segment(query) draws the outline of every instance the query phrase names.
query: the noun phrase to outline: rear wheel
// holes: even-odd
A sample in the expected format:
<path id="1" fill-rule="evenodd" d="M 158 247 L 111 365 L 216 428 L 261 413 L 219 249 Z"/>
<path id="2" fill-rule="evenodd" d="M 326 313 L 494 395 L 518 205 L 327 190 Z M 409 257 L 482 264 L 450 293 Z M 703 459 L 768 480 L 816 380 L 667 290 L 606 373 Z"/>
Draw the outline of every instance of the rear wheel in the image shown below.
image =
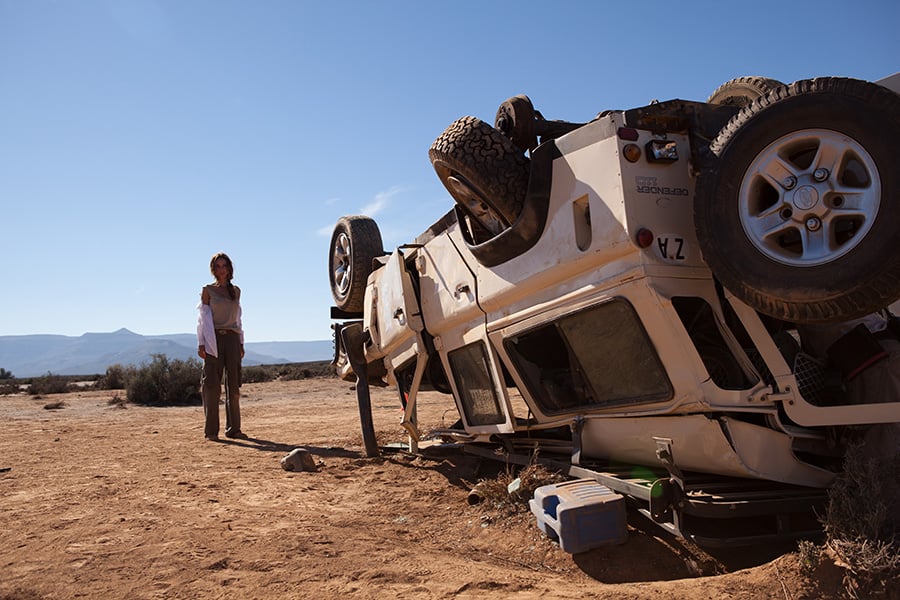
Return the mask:
<path id="1" fill-rule="evenodd" d="M 452 124 L 434 141 L 428 154 L 439 178 L 464 213 L 493 235 L 497 235 L 514 223 L 521 212 L 528 185 L 529 173 L 529 161 L 522 151 L 504 134 L 475 117 L 463 117 Z"/>
<path id="2" fill-rule="evenodd" d="M 363 216 L 344 216 L 339 219 L 335 226 L 331 240 L 329 259 L 329 274 L 331 291 L 337 308 L 347 312 L 357 313 L 363 310 L 366 283 L 372 268 L 373 259 L 384 254 L 382 238 L 376 223 L 371 218 Z"/>
<path id="3" fill-rule="evenodd" d="M 709 147 L 718 160 L 701 174 L 694 209 L 697 234 L 705 260 L 721 283 L 756 310 L 783 320 L 804 323 L 840 321 L 875 312 L 900 297 L 900 218 L 900 165 L 892 142 L 900 137 L 900 96 L 876 84 L 848 79 L 826 78 L 800 81 L 758 98 L 732 118 Z"/>

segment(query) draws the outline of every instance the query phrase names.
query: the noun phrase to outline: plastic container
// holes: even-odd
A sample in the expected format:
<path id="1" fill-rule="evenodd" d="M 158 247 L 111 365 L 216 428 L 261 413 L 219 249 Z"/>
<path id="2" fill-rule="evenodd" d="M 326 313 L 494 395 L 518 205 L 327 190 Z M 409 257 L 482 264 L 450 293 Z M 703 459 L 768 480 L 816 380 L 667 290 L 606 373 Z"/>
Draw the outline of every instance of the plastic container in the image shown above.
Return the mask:
<path id="1" fill-rule="evenodd" d="M 543 486 L 536 489 L 533 498 L 529 502 L 530 509 L 537 519 L 538 527 L 550 538 L 558 541 L 562 550 L 573 554 L 604 546 L 624 543 L 627 539 L 627 521 L 624 497 L 592 479 L 578 479 L 556 484 Z"/>

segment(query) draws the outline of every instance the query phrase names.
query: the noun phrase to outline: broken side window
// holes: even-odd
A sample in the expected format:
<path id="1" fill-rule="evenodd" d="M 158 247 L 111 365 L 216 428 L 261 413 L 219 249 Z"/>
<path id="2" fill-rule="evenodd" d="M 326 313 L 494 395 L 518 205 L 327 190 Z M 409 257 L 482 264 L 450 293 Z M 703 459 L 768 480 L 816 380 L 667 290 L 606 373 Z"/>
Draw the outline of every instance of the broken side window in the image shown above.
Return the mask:
<path id="1" fill-rule="evenodd" d="M 555 321 L 518 334 L 505 340 L 505 346 L 540 409 L 547 414 L 585 408 L 658 401 L 672 397 L 672 387 L 652 344 L 632 306 L 625 299 L 616 299 L 562 317 Z"/>
<path id="2" fill-rule="evenodd" d="M 477 342 L 447 353 L 467 423 L 473 426 L 490 425 L 504 423 L 506 419 L 501 409 L 489 367 L 488 359 L 483 342 Z"/>

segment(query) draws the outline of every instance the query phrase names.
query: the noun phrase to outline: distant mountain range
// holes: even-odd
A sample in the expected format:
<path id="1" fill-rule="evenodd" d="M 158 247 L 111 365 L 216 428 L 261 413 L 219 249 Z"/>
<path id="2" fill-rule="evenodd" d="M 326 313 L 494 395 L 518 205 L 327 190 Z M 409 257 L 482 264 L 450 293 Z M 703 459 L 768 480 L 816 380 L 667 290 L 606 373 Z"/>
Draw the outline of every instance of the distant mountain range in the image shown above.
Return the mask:
<path id="1" fill-rule="evenodd" d="M 154 354 L 163 354 L 170 359 L 184 360 L 197 357 L 197 339 L 195 334 L 180 334 L 145 336 L 123 329 L 110 333 L 86 333 L 80 336 L 44 335 L 0 336 L 0 366 L 19 378 L 45 375 L 49 373 L 61 375 L 82 375 L 103 374 L 109 366 L 115 364 L 139 366 L 150 362 Z M 244 365 L 277 364 L 330 360 L 333 353 L 332 340 L 318 341 L 276 342 L 250 342 L 245 344 Z"/>

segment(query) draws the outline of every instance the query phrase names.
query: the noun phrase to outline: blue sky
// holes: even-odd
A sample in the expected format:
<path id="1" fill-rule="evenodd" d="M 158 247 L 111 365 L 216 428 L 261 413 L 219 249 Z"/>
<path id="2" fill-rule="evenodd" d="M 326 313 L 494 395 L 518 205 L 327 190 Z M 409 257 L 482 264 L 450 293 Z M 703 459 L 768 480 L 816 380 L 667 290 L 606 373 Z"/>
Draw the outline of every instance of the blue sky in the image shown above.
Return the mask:
<path id="1" fill-rule="evenodd" d="M 583 121 L 606 109 L 624 109 L 673 98 L 704 100 L 720 84 L 737 76 L 760 75 L 784 81 L 830 75 L 876 80 L 900 70 L 900 4 L 896 0 L 711 2 L 489 1 L 424 2 L 420 1 L 0 0 L 0 257 L 0 335 L 105 333 L 124 327 L 144 335 L 193 332 L 200 288 L 209 281 L 208 258 L 221 249 L 235 260 L 235 282 L 242 287 L 246 341 L 330 339 L 327 252 L 332 225 L 343 214 L 368 214 L 378 221 L 387 249 L 411 240 L 453 206 L 426 157 L 431 142 L 456 118 L 470 114 L 492 123 L 497 106 L 508 97 L 525 92 L 546 118 Z"/>

